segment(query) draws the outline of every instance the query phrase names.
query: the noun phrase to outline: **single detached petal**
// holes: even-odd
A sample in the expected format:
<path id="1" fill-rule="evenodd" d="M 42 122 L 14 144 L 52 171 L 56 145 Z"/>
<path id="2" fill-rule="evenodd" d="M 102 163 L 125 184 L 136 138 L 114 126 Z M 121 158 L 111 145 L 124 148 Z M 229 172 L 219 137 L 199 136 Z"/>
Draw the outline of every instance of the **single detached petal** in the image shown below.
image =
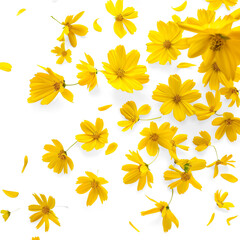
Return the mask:
<path id="1" fill-rule="evenodd" d="M 18 197 L 19 193 L 14 191 L 1 190 L 9 197 L 14 198 Z"/>
<path id="2" fill-rule="evenodd" d="M 114 142 L 110 144 L 109 143 L 107 150 L 105 152 L 106 155 L 108 155 L 112 153 L 117 149 L 118 145 L 118 144 Z"/>
<path id="3" fill-rule="evenodd" d="M 11 64 L 3 62 L 0 62 L 0 70 L 1 70 L 5 71 L 10 72 L 12 68 Z"/>
<path id="4" fill-rule="evenodd" d="M 177 68 L 188 68 L 193 66 L 197 66 L 194 64 L 188 63 L 186 62 L 182 62 L 184 63 L 179 63 L 177 66 Z"/>
<path id="5" fill-rule="evenodd" d="M 236 216 L 230 217 L 226 220 L 228 225 L 230 225 L 230 221 L 236 218 L 237 216 L 238 218 L 237 214 Z"/>
<path id="6" fill-rule="evenodd" d="M 98 108 L 99 111 L 104 111 L 108 109 L 113 105 L 111 104 L 107 105 L 106 105 Z"/>
<path id="7" fill-rule="evenodd" d="M 238 180 L 238 178 L 237 178 L 231 174 L 221 174 L 221 177 L 226 180 L 232 183 L 236 183 Z"/>
<path id="8" fill-rule="evenodd" d="M 24 164 L 22 169 L 22 173 L 23 173 L 28 163 L 28 157 L 26 155 L 24 158 Z"/>
<path id="9" fill-rule="evenodd" d="M 129 221 L 130 226 L 131 226 L 138 232 L 140 232 L 139 229 L 138 229 L 133 225 L 131 221 Z"/>
<path id="10" fill-rule="evenodd" d="M 178 11 L 182 11 L 186 8 L 187 4 L 187 1 L 186 1 L 178 7 L 173 8 L 172 6 L 172 8 L 173 10 Z"/>
<path id="11" fill-rule="evenodd" d="M 96 19 L 93 24 L 94 31 L 95 30 L 99 32 L 102 32 L 102 27 L 97 23 L 98 19 Z"/>
<path id="12" fill-rule="evenodd" d="M 23 8 L 24 9 L 20 9 L 17 14 L 17 16 L 21 14 L 27 10 Z"/>
<path id="13" fill-rule="evenodd" d="M 210 219 L 210 220 L 207 225 L 208 226 L 211 224 L 214 219 L 215 215 L 215 213 L 213 213 Z"/>

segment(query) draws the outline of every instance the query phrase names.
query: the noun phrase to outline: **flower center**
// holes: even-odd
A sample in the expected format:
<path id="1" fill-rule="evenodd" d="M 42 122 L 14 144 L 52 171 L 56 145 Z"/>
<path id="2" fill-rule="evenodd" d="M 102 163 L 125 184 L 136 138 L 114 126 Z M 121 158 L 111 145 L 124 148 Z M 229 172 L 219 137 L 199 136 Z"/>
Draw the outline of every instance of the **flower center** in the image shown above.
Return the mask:
<path id="1" fill-rule="evenodd" d="M 163 44 L 164 48 L 168 49 L 171 48 L 171 44 L 172 45 L 170 41 L 168 40 L 166 40 Z"/>
<path id="2" fill-rule="evenodd" d="M 220 70 L 217 64 L 216 63 L 215 61 L 212 65 L 212 69 L 216 72 L 220 71 Z"/>
<path id="3" fill-rule="evenodd" d="M 48 206 L 44 206 L 42 209 L 42 213 L 44 214 L 48 214 L 50 211 L 49 207 Z"/>
<path id="4" fill-rule="evenodd" d="M 62 160 L 66 160 L 66 154 L 64 150 L 60 151 L 58 154 L 58 158 Z"/>
<path id="5" fill-rule="evenodd" d="M 55 91 L 59 91 L 60 87 L 60 83 L 57 83 L 57 81 L 54 85 L 54 87 Z"/>
<path id="6" fill-rule="evenodd" d="M 225 119 L 225 124 L 229 126 L 230 125 L 232 124 L 232 120 L 231 119 L 227 119 L 226 121 Z"/>
<path id="7" fill-rule="evenodd" d="M 215 107 L 213 106 L 212 105 L 209 109 L 210 112 L 215 112 Z"/>
<path id="8" fill-rule="evenodd" d="M 171 140 L 170 142 L 174 148 L 175 146 L 176 148 L 176 144 L 174 140 Z"/>
<path id="9" fill-rule="evenodd" d="M 232 94 L 238 94 L 240 92 L 235 88 L 236 87 L 232 88 L 231 89 Z"/>
<path id="10" fill-rule="evenodd" d="M 219 34 L 214 34 L 216 35 L 213 35 L 210 37 L 211 43 L 210 49 L 213 51 L 220 51 L 222 47 L 225 43 L 225 41 L 223 37 Z"/>
<path id="11" fill-rule="evenodd" d="M 118 77 L 122 78 L 124 76 L 125 72 L 124 70 L 119 68 L 116 73 Z"/>
<path id="12" fill-rule="evenodd" d="M 177 95 L 175 96 L 174 96 L 173 100 L 175 103 L 179 103 L 181 100 L 181 96 Z"/>
<path id="13" fill-rule="evenodd" d="M 181 174 L 181 180 L 183 181 L 187 181 L 191 178 L 191 174 L 189 173 L 185 172 Z"/>
<path id="14" fill-rule="evenodd" d="M 63 58 L 64 57 L 67 55 L 67 51 L 63 51 L 62 54 Z"/>
<path id="15" fill-rule="evenodd" d="M 143 173 L 143 174 L 148 172 L 148 167 L 145 165 L 141 165 L 140 168 L 140 172 Z"/>
<path id="16" fill-rule="evenodd" d="M 100 134 L 98 133 L 96 133 L 93 135 L 91 136 L 95 139 L 98 139 L 100 136 Z"/>
<path id="17" fill-rule="evenodd" d="M 216 162 L 216 165 L 220 165 L 221 163 L 220 159 L 219 161 L 218 159 Z"/>
<path id="18" fill-rule="evenodd" d="M 158 140 L 159 136 L 155 133 L 151 135 L 150 138 L 151 140 L 156 141 Z"/>
<path id="19" fill-rule="evenodd" d="M 123 16 L 120 14 L 117 16 L 116 16 L 115 20 L 118 21 L 122 21 L 123 20 Z"/>
<path id="20" fill-rule="evenodd" d="M 92 189 L 93 188 L 97 188 L 98 186 L 98 182 L 94 180 L 93 180 L 91 184 Z"/>

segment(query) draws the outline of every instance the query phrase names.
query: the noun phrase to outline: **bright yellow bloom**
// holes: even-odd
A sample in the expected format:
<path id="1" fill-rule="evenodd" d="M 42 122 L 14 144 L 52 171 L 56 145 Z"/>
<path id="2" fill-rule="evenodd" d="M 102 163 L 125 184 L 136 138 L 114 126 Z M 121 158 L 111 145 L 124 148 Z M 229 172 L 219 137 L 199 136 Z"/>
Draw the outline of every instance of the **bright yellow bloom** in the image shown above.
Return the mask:
<path id="1" fill-rule="evenodd" d="M 125 26 L 127 30 L 128 30 L 130 34 L 134 34 L 135 33 L 137 29 L 135 25 L 130 21 L 127 19 L 133 19 L 138 17 L 138 12 L 132 7 L 127 7 L 127 8 L 123 10 L 123 0 L 117 0 L 115 6 L 111 0 L 109 0 L 105 5 L 108 12 L 115 17 L 114 30 L 115 34 L 120 38 L 123 38 L 127 33 L 123 26 Z"/>
<path id="2" fill-rule="evenodd" d="M 186 39 L 182 39 L 182 34 L 183 30 L 181 28 L 180 29 L 176 23 L 172 22 L 165 23 L 161 21 L 160 20 L 157 24 L 158 31 L 150 31 L 148 36 L 151 41 L 151 43 L 147 43 L 147 51 L 151 53 L 148 57 L 147 60 L 148 63 L 152 63 L 159 62 L 159 64 L 165 65 L 167 62 L 171 63 L 171 60 L 176 60 L 177 58 L 181 53 L 178 49 L 186 49 L 188 46 Z"/>
<path id="3" fill-rule="evenodd" d="M 45 195 L 41 194 L 40 193 L 40 198 L 37 194 L 33 194 L 33 195 L 35 198 L 39 205 L 31 205 L 28 207 L 29 211 L 32 211 L 37 212 L 30 216 L 30 221 L 33 222 L 37 221 L 40 219 L 41 219 L 36 227 L 38 230 L 45 222 L 45 231 L 46 233 L 49 229 L 49 220 L 50 220 L 60 227 L 60 224 L 57 217 L 53 211 L 52 209 L 55 207 L 55 199 L 51 196 L 49 196 L 48 201 Z"/>
<path id="4" fill-rule="evenodd" d="M 209 2 L 209 4 L 208 9 L 211 10 L 217 10 L 222 6 L 220 5 L 224 4 L 228 11 L 229 9 L 230 11 L 230 5 L 231 7 L 236 5 L 238 1 L 239 0 L 207 0 L 205 1 Z"/>
<path id="5" fill-rule="evenodd" d="M 229 81 L 224 85 L 226 86 L 220 89 L 220 93 L 225 96 L 226 99 L 231 99 L 231 102 L 228 107 L 232 107 L 236 102 L 236 106 L 239 107 L 240 105 L 240 103 L 239 90 L 235 87 L 234 86 L 233 80 L 232 82 L 231 80 Z"/>
<path id="6" fill-rule="evenodd" d="M 180 6 L 174 8 L 172 7 L 173 10 L 178 11 L 182 11 L 186 8 L 187 4 L 187 1 L 183 2 Z"/>
<path id="7" fill-rule="evenodd" d="M 194 114 L 194 110 L 193 105 L 189 104 L 195 101 L 201 97 L 201 95 L 198 90 L 192 90 L 192 89 L 195 85 L 194 81 L 192 80 L 186 80 L 186 81 L 182 83 L 181 79 L 176 73 L 175 75 L 171 75 L 168 80 L 168 85 L 160 83 L 157 87 L 153 92 L 152 98 L 155 100 L 163 103 L 160 109 L 160 112 L 164 115 L 170 114 L 173 111 L 174 118 L 179 121 L 183 121 L 186 117 L 186 115 L 190 116 Z"/>
<path id="8" fill-rule="evenodd" d="M 199 151 L 199 152 L 204 150 L 209 146 L 211 146 L 211 137 L 209 133 L 205 131 L 202 131 L 199 133 L 201 136 L 202 137 L 196 136 L 193 138 L 193 142 L 196 146 L 195 150 Z"/>
<path id="9" fill-rule="evenodd" d="M 69 63 L 73 62 L 72 61 L 71 55 L 71 51 L 70 49 L 66 50 L 65 47 L 65 43 L 64 41 L 61 45 L 61 47 L 56 47 L 52 50 L 51 51 L 51 52 L 56 54 L 56 56 L 60 56 L 59 57 L 56 63 L 58 64 L 62 64 L 64 61 L 65 60 Z"/>
<path id="10" fill-rule="evenodd" d="M 137 164 L 127 164 L 122 167 L 122 170 L 128 172 L 125 176 L 124 175 L 123 182 L 126 184 L 131 184 L 137 181 L 138 181 L 137 191 L 138 190 L 139 191 L 143 189 L 146 183 L 147 181 L 147 183 L 150 188 L 152 187 L 151 185 L 153 182 L 153 176 L 149 169 L 149 165 L 145 163 L 141 157 L 138 152 L 130 151 L 130 154 L 126 154 L 126 156 L 128 159 Z"/>
<path id="11" fill-rule="evenodd" d="M 213 178 L 215 178 L 218 174 L 219 171 L 218 166 L 221 165 L 225 166 L 230 165 L 228 166 L 236 167 L 231 163 L 235 163 L 235 161 L 229 159 L 233 158 L 232 157 L 232 154 L 228 156 L 226 155 L 221 158 L 221 160 L 218 160 L 207 166 L 207 167 L 211 167 L 214 166 L 214 174 Z"/>
<path id="12" fill-rule="evenodd" d="M 99 111 L 104 111 L 108 109 L 113 105 L 111 104 L 107 105 L 106 105 L 98 108 Z"/>
<path id="13" fill-rule="evenodd" d="M 103 130 L 103 128 L 104 124 L 102 119 L 98 118 L 96 120 L 95 126 L 90 122 L 86 120 L 80 124 L 80 126 L 82 130 L 85 134 L 80 134 L 76 135 L 76 140 L 79 142 L 84 143 L 82 146 L 83 149 L 87 151 L 90 151 L 94 149 L 94 148 L 97 150 L 103 148 L 108 141 L 108 130 L 106 129 Z"/>
<path id="14" fill-rule="evenodd" d="M 104 63 L 103 61 L 103 66 L 105 70 L 103 73 L 107 79 L 109 84 L 111 84 L 114 88 L 131 93 L 133 93 L 133 90 L 143 90 L 143 85 L 149 81 L 149 75 L 146 74 L 147 68 L 143 65 L 138 65 L 139 57 L 140 59 L 140 54 L 137 50 L 133 50 L 127 54 L 126 53 L 124 46 L 120 45 L 113 50 L 110 50 L 108 54 L 108 59 L 109 63 Z"/>
<path id="15" fill-rule="evenodd" d="M 18 197 L 19 193 L 14 191 L 2 190 L 8 197 L 13 198 L 14 198 Z"/>
<path id="16" fill-rule="evenodd" d="M 168 230 L 170 230 L 173 222 L 178 229 L 179 224 L 178 220 L 175 216 L 171 211 L 167 202 L 162 201 L 158 202 L 148 197 L 148 199 L 154 202 L 156 207 L 152 209 L 146 211 L 142 211 L 141 214 L 143 216 L 150 214 L 156 213 L 160 212 L 161 213 L 163 218 L 162 223 L 164 232 L 168 232 Z"/>
<path id="17" fill-rule="evenodd" d="M 72 47 L 76 47 L 77 45 L 77 40 L 76 35 L 80 36 L 84 36 L 87 34 L 88 30 L 88 29 L 86 26 L 78 24 L 73 24 L 76 22 L 81 18 L 84 13 L 84 11 L 82 11 L 75 16 L 71 15 L 66 17 L 65 22 L 62 22 L 62 25 L 64 25 L 64 29 L 61 35 L 58 39 L 60 41 L 64 41 L 64 35 L 68 35 L 69 40 Z"/>
<path id="18" fill-rule="evenodd" d="M 232 183 L 236 183 L 238 180 L 238 178 L 237 178 L 231 174 L 221 174 L 221 177 L 227 181 Z"/>
<path id="19" fill-rule="evenodd" d="M 230 221 L 236 218 L 237 217 L 239 216 L 232 216 L 234 217 L 230 217 L 226 220 L 228 225 L 230 225 Z"/>
<path id="20" fill-rule="evenodd" d="M 49 152 L 47 153 L 42 156 L 42 160 L 49 163 L 48 166 L 49 169 L 53 169 L 54 172 L 60 174 L 63 170 L 64 174 L 68 173 L 68 165 L 70 169 L 73 170 L 74 165 L 72 159 L 67 156 L 67 152 L 64 149 L 61 143 L 57 140 L 53 139 L 52 141 L 54 145 L 46 144 L 44 147 L 45 150 Z"/>
<path id="21" fill-rule="evenodd" d="M 105 152 L 105 155 L 108 155 L 114 152 L 115 152 L 116 148 L 117 150 L 118 144 L 114 142 L 110 144 L 109 143 L 108 147 Z"/>
<path id="22" fill-rule="evenodd" d="M 93 24 L 94 31 L 95 30 L 99 32 L 102 32 L 102 27 L 97 23 L 98 19 L 96 19 Z"/>
<path id="23" fill-rule="evenodd" d="M 67 100 L 71 102 L 73 102 L 73 95 L 70 91 L 65 88 L 65 82 L 63 77 L 55 73 L 49 68 L 43 68 L 48 73 L 39 73 L 35 74 L 35 77 L 30 80 L 30 95 L 31 95 L 28 99 L 28 103 L 33 103 L 38 101 L 41 100 L 41 104 L 45 105 L 51 103 L 56 96 L 60 92 L 63 97 Z"/>
<path id="24" fill-rule="evenodd" d="M 224 208 L 228 210 L 230 210 L 231 207 L 235 207 L 234 206 L 232 203 L 228 202 L 224 202 L 228 195 L 228 192 L 224 192 L 221 196 L 221 190 L 217 190 L 214 196 L 215 197 L 215 201 L 218 207 L 220 208 Z"/>
<path id="25" fill-rule="evenodd" d="M 222 138 L 225 133 L 226 133 L 226 135 L 231 142 L 235 141 L 237 138 L 237 134 L 240 134 L 240 118 L 236 118 L 232 113 L 226 112 L 225 112 L 222 117 L 215 118 L 212 122 L 212 125 L 215 126 L 219 126 L 215 134 L 215 138 L 219 140 Z"/>
<path id="26" fill-rule="evenodd" d="M 90 190 L 87 201 L 86 205 L 89 206 L 91 206 L 97 199 L 99 195 L 100 200 L 103 205 L 103 201 L 106 201 L 108 197 L 108 193 L 107 190 L 101 185 L 108 183 L 108 181 L 101 177 L 98 177 L 94 174 L 90 172 L 85 172 L 87 176 L 88 177 L 83 176 L 78 178 L 76 184 L 81 184 L 81 185 L 77 187 L 76 192 L 79 194 L 83 194 L 89 191 Z"/>
<path id="27" fill-rule="evenodd" d="M 0 70 L 7 71 L 5 72 L 10 72 L 12 68 L 11 64 L 3 62 L 0 62 Z"/>
<path id="28" fill-rule="evenodd" d="M 11 214 L 11 212 L 7 210 L 1 210 L 2 218 L 3 216 L 4 221 L 7 221 Z"/>
<path id="29" fill-rule="evenodd" d="M 124 104 L 120 110 L 121 114 L 128 120 L 119 121 L 118 124 L 121 127 L 123 127 L 122 131 L 126 131 L 133 128 L 133 127 L 140 119 L 140 115 L 146 115 L 150 113 L 151 108 L 148 104 L 142 105 L 138 110 L 136 104 L 134 101 L 128 101 L 128 102 Z"/>
<path id="30" fill-rule="evenodd" d="M 207 225 L 208 226 L 211 224 L 214 219 L 215 215 L 215 213 L 213 213 Z"/>
<path id="31" fill-rule="evenodd" d="M 150 128 L 144 128 L 140 133 L 140 134 L 145 137 L 140 141 L 138 145 L 138 149 L 141 150 L 146 147 L 147 152 L 150 156 L 154 156 L 158 153 L 159 149 L 159 145 L 167 149 L 171 149 L 172 147 L 171 143 L 170 142 L 174 135 L 174 132 L 169 129 L 169 123 L 163 123 L 159 128 L 155 122 L 150 122 Z"/>
<path id="32" fill-rule="evenodd" d="M 205 120 L 209 118 L 213 115 L 215 115 L 217 111 L 221 108 L 222 104 L 220 101 L 220 93 L 217 91 L 215 95 L 215 97 L 212 92 L 207 92 L 206 94 L 206 98 L 208 105 L 208 106 L 205 105 L 201 103 L 194 104 L 195 113 L 199 121 L 200 120 Z"/>
<path id="33" fill-rule="evenodd" d="M 28 156 L 25 156 L 24 159 L 24 165 L 22 169 L 22 174 L 24 172 L 26 167 L 28 163 Z"/>
<path id="34" fill-rule="evenodd" d="M 78 83 L 82 86 L 87 85 L 89 91 L 93 90 L 97 84 L 97 78 L 96 74 L 98 73 L 97 69 L 94 66 L 94 62 L 91 56 L 85 53 L 85 56 L 87 60 L 87 62 L 83 61 L 80 60 L 81 64 L 78 64 L 76 65 L 77 69 L 81 71 L 81 72 L 78 73 L 77 78 L 79 78 L 80 79 Z"/>

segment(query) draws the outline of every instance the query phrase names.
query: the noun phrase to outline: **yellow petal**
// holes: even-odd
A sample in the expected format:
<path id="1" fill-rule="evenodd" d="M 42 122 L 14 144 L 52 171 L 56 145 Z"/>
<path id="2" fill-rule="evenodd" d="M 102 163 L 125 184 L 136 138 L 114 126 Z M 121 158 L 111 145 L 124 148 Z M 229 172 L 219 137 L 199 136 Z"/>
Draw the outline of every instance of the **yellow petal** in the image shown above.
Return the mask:
<path id="1" fill-rule="evenodd" d="M 173 8 L 172 6 L 172 8 L 173 10 L 178 11 L 182 11 L 186 8 L 187 4 L 187 2 L 186 0 L 183 4 L 178 7 Z"/>
<path id="2" fill-rule="evenodd" d="M 11 212 L 7 210 L 1 210 L 2 218 L 3 216 L 4 221 L 7 221 L 10 216 Z"/>
<path id="3" fill-rule="evenodd" d="M 111 103 L 110 105 L 106 105 L 98 108 L 99 111 L 104 111 L 108 109 L 113 105 Z"/>
<path id="4" fill-rule="evenodd" d="M 210 219 L 210 220 L 207 225 L 208 226 L 211 224 L 214 219 L 215 215 L 215 213 L 213 213 Z"/>
<path id="5" fill-rule="evenodd" d="M 175 23 L 181 22 L 181 18 L 179 16 L 175 15 L 173 15 L 172 18 Z"/>
<path id="6" fill-rule="evenodd" d="M 26 155 L 24 158 L 24 165 L 22 169 L 22 173 L 23 173 L 28 163 L 28 157 Z"/>
<path id="7" fill-rule="evenodd" d="M 3 62 L 0 62 L 0 70 L 1 70 L 5 71 L 10 72 L 12 68 L 11 64 Z"/>
<path id="8" fill-rule="evenodd" d="M 231 217 L 230 217 L 226 220 L 228 225 L 230 225 L 230 221 L 236 218 L 237 216 L 238 215 Z"/>
<path id="9" fill-rule="evenodd" d="M 141 232 L 131 223 L 133 222 L 129 221 L 130 226 L 132 226 L 137 232 Z"/>
<path id="10" fill-rule="evenodd" d="M 3 191 L 7 196 L 13 198 L 15 198 L 20 194 L 17 192 L 4 190 Z"/>
<path id="11" fill-rule="evenodd" d="M 17 14 L 17 16 L 21 14 L 27 10 L 23 8 L 24 9 L 20 9 Z"/>
<path id="12" fill-rule="evenodd" d="M 95 30 L 99 32 L 102 32 L 102 30 L 101 26 L 97 23 L 98 19 L 96 19 L 93 24 L 94 31 Z"/>
<path id="13" fill-rule="evenodd" d="M 195 64 L 187 63 L 188 62 L 184 62 L 179 64 L 178 63 L 177 68 L 190 68 L 188 67 L 197 66 Z"/>
<path id="14" fill-rule="evenodd" d="M 234 176 L 231 174 L 221 174 L 221 177 L 226 180 L 232 183 L 234 183 L 238 181 L 238 179 Z"/>
<path id="15" fill-rule="evenodd" d="M 107 150 L 105 152 L 106 155 L 108 155 L 112 153 L 117 149 L 118 145 L 117 143 L 111 143 L 110 145 L 109 143 Z"/>

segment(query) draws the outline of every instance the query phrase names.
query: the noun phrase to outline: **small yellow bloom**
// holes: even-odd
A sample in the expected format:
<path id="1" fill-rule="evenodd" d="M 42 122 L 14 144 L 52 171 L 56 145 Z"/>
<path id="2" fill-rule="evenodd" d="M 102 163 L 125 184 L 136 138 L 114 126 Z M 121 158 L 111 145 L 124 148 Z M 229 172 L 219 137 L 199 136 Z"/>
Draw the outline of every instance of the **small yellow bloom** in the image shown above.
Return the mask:
<path id="1" fill-rule="evenodd" d="M 17 14 L 16 16 L 18 16 L 27 10 L 23 8 L 24 9 L 20 9 Z"/>
<path id="2" fill-rule="evenodd" d="M 2 218 L 3 216 L 4 221 L 7 221 L 11 214 L 11 212 L 7 210 L 1 210 Z"/>
<path id="3" fill-rule="evenodd" d="M 19 193 L 14 191 L 2 190 L 8 197 L 13 198 L 14 198 L 18 197 Z"/>
<path id="4" fill-rule="evenodd" d="M 148 199 L 154 202 L 156 207 L 152 209 L 146 211 L 142 211 L 141 214 L 143 216 L 150 214 L 157 213 L 161 213 L 163 218 L 162 223 L 164 232 L 168 232 L 171 228 L 173 222 L 178 229 L 179 224 L 178 220 L 175 216 L 171 211 L 167 203 L 167 202 L 162 201 L 158 202 L 148 197 Z"/>
<path id="5" fill-rule="evenodd" d="M 197 66 L 195 64 L 187 63 L 185 62 L 181 62 L 183 63 L 179 63 L 177 66 L 177 68 L 188 68 L 193 66 Z"/>
<path id="6" fill-rule="evenodd" d="M 172 7 L 173 10 L 178 11 L 182 11 L 186 8 L 187 4 L 187 1 L 183 2 L 180 6 L 174 8 Z"/>
<path id="7" fill-rule="evenodd" d="M 236 118 L 232 113 L 226 112 L 225 112 L 222 117 L 215 118 L 212 122 L 212 125 L 215 126 L 219 126 L 215 134 L 215 138 L 219 140 L 223 137 L 224 134 L 227 134 L 226 135 L 231 142 L 235 141 L 237 138 L 237 134 L 240 134 L 240 118 Z"/>
<path id="8" fill-rule="evenodd" d="M 12 68 L 11 64 L 3 62 L 0 62 L 0 70 L 7 71 L 5 72 L 10 72 Z"/>
<path id="9" fill-rule="evenodd" d="M 228 107 L 231 107 L 236 103 L 237 108 L 238 107 L 240 106 L 240 102 L 239 91 L 235 86 L 234 88 L 234 84 L 233 81 L 229 81 L 224 85 L 226 86 L 220 89 L 220 93 L 225 96 L 226 99 L 231 99 L 231 102 Z"/>
<path id="10" fill-rule="evenodd" d="M 167 149 L 171 149 L 172 147 L 171 143 L 170 142 L 173 136 L 174 136 L 174 132 L 169 129 L 169 123 L 163 123 L 159 128 L 155 122 L 150 122 L 150 127 L 148 128 L 144 128 L 140 133 L 140 134 L 145 137 L 140 141 L 138 145 L 138 149 L 141 150 L 146 147 L 147 152 L 150 156 L 154 156 L 158 153 L 159 149 L 159 145 Z"/>
<path id="11" fill-rule="evenodd" d="M 123 26 L 125 26 L 127 30 L 128 30 L 130 34 L 134 34 L 135 33 L 137 29 L 135 25 L 130 21 L 127 19 L 133 19 L 138 17 L 138 12 L 132 7 L 127 7 L 127 8 L 123 10 L 123 0 L 117 0 L 115 6 L 111 0 L 109 0 L 105 5 L 108 12 L 115 17 L 114 30 L 115 34 L 120 38 L 123 38 L 127 33 Z"/>
<path id="12" fill-rule="evenodd" d="M 192 80 L 186 80 L 186 81 L 182 83 L 181 79 L 176 73 L 175 75 L 171 75 L 168 80 L 168 85 L 160 83 L 157 87 L 153 92 L 152 98 L 155 100 L 163 103 L 160 109 L 160 112 L 164 115 L 170 114 L 173 111 L 174 118 L 179 121 L 183 121 L 186 117 L 186 115 L 190 116 L 194 114 L 194 110 L 193 105 L 189 104 L 195 101 L 201 97 L 201 95 L 198 90 L 192 90 L 195 85 L 194 81 Z"/>
<path id="13" fill-rule="evenodd" d="M 25 156 L 24 159 L 24 165 L 22 169 L 22 173 L 23 173 L 28 163 L 28 156 Z"/>
<path id="14" fill-rule="evenodd" d="M 108 141 L 108 130 L 106 129 L 103 130 L 103 128 L 104 124 L 102 119 L 98 118 L 96 120 L 95 126 L 90 122 L 86 120 L 80 124 L 80 126 L 82 130 L 85 134 L 80 134 L 76 135 L 76 140 L 79 142 L 84 143 L 82 146 L 83 149 L 87 151 L 90 151 L 94 149 L 94 148 L 97 150 L 103 148 Z"/>
<path id="15" fill-rule="evenodd" d="M 40 193 L 40 198 L 37 194 L 33 194 L 34 198 L 35 198 L 39 205 L 31 205 L 28 207 L 29 211 L 37 212 L 30 216 L 30 221 L 33 222 L 37 221 L 40 219 L 41 219 L 36 227 L 38 230 L 45 222 L 45 231 L 46 233 L 49 229 L 49 220 L 53 221 L 56 225 L 60 226 L 60 224 L 57 217 L 53 211 L 52 209 L 55 207 L 55 199 L 51 196 L 49 196 L 48 201 L 45 195 L 41 194 Z"/>
<path id="16" fill-rule="evenodd" d="M 131 184 L 137 181 L 138 181 L 137 191 L 138 190 L 139 191 L 143 189 L 146 183 L 147 181 L 147 183 L 150 188 L 152 187 L 151 185 L 153 182 L 153 176 L 149 169 L 149 165 L 145 163 L 141 157 L 138 152 L 130 151 L 130 154 L 126 154 L 126 157 L 131 161 L 137 164 L 138 165 L 132 164 L 127 164 L 122 167 L 123 172 L 124 171 L 125 171 L 129 172 L 124 176 L 123 181 L 126 184 Z"/>
<path id="17" fill-rule="evenodd" d="M 65 43 L 64 41 L 61 45 L 61 47 L 56 47 L 52 50 L 51 51 L 51 52 L 56 54 L 58 57 L 59 55 L 59 57 L 56 63 L 58 64 L 62 64 L 64 61 L 65 60 L 69 63 L 73 62 L 72 61 L 71 55 L 71 51 L 70 49 L 66 50 L 65 47 Z"/>
<path id="18" fill-rule="evenodd" d="M 224 192 L 221 196 L 221 190 L 217 190 L 214 196 L 215 200 L 216 203 L 219 208 L 224 208 L 228 210 L 232 207 L 234 207 L 234 205 L 230 202 L 224 202 L 228 195 L 228 192 Z"/>
<path id="19" fill-rule="evenodd" d="M 111 103 L 110 105 L 106 105 L 98 108 L 99 111 L 104 111 L 108 109 L 113 105 Z"/>
<path id="20" fill-rule="evenodd" d="M 207 225 L 208 226 L 211 224 L 214 219 L 215 215 L 215 213 L 213 213 L 210 219 L 210 220 Z"/>
<path id="21" fill-rule="evenodd" d="M 102 32 L 102 27 L 97 23 L 98 19 L 96 19 L 93 24 L 94 31 L 95 30 L 99 32 Z"/>
<path id="22" fill-rule="evenodd" d="M 230 10 L 230 7 L 235 6 L 237 4 L 238 0 L 207 0 L 205 1 L 209 2 L 209 4 L 208 9 L 210 10 L 214 10 L 214 11 L 219 9 L 223 3 L 227 9 L 228 10 Z"/>
<path id="23" fill-rule="evenodd" d="M 125 46 L 119 45 L 114 50 L 110 50 L 108 54 L 108 59 L 109 63 L 104 63 L 103 61 L 103 66 L 105 70 L 101 72 L 103 73 L 107 79 L 109 84 L 111 84 L 114 88 L 131 93 L 133 93 L 133 90 L 143 90 L 143 85 L 149 81 L 149 75 L 146 74 L 147 68 L 143 65 L 138 65 L 139 57 L 140 59 L 140 54 L 137 50 L 133 50 L 126 55 Z"/>
<path id="24" fill-rule="evenodd" d="M 94 174 L 90 172 L 85 172 L 87 176 L 88 177 L 83 176 L 78 178 L 76 184 L 80 184 L 81 185 L 77 187 L 76 192 L 79 194 L 83 194 L 89 191 L 90 190 L 87 201 L 86 205 L 89 206 L 91 206 L 97 199 L 99 195 L 100 200 L 103 205 L 103 201 L 106 201 L 108 197 L 108 193 L 107 190 L 101 185 L 108 183 L 108 181 L 101 177 L 98 177 Z"/>
<path id="25" fill-rule="evenodd" d="M 136 230 L 138 232 L 140 232 L 140 230 L 135 227 L 132 223 L 133 222 L 129 221 L 130 226 Z"/>
<path id="26" fill-rule="evenodd" d="M 209 133 L 205 131 L 201 131 L 199 134 L 202 136 L 200 137 L 198 136 L 194 137 L 193 142 L 196 146 L 195 150 L 199 151 L 199 152 L 204 150 L 209 146 L 211 146 L 211 137 Z"/>
<path id="27" fill-rule="evenodd" d="M 105 155 L 108 155 L 114 152 L 115 152 L 116 148 L 117 150 L 118 144 L 114 142 L 110 144 L 109 143 L 108 147 L 105 152 Z"/>
<path id="28" fill-rule="evenodd" d="M 65 88 L 65 82 L 63 77 L 55 73 L 49 68 L 42 68 L 48 73 L 39 73 L 35 74 L 35 77 L 30 80 L 30 97 L 28 98 L 28 102 L 31 103 L 37 102 L 37 101 L 41 100 L 41 104 L 46 105 L 52 102 L 55 97 L 60 93 L 67 100 L 71 102 L 73 102 L 73 95 L 70 91 Z"/>
<path id="29" fill-rule="evenodd" d="M 229 182 L 234 183 L 236 183 L 238 180 L 238 178 L 237 178 L 231 174 L 221 174 L 221 177 Z"/>
<path id="30" fill-rule="evenodd" d="M 126 131 L 133 128 L 133 127 L 140 119 L 140 115 L 146 115 L 150 113 L 151 108 L 148 104 L 142 105 L 138 110 L 136 104 L 134 101 L 128 101 L 128 102 L 124 104 L 120 110 L 121 114 L 128 120 L 119 121 L 118 124 L 121 127 L 123 127 L 122 131 Z"/>
<path id="31" fill-rule="evenodd" d="M 227 218 L 227 220 L 226 220 L 228 225 L 230 226 L 230 221 L 236 218 L 237 217 L 239 216 L 235 216 Z"/>

